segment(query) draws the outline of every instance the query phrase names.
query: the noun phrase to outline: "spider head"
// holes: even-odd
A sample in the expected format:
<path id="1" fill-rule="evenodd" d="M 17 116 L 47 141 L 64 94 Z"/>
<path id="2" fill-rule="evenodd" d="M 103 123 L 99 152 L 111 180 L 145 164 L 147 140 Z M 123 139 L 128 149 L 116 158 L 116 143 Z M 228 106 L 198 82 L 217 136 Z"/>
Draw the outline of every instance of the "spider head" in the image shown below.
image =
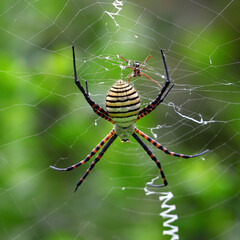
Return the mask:
<path id="1" fill-rule="evenodd" d="M 135 68 L 139 68 L 140 65 L 138 61 L 135 60 L 133 63 L 133 67 Z"/>

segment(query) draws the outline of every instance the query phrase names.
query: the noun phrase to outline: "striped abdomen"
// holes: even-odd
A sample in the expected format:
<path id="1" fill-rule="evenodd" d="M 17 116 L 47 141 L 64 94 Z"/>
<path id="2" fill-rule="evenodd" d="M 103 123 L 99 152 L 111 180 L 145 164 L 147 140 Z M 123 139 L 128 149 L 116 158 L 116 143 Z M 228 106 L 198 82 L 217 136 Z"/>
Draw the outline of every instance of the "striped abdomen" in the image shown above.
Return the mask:
<path id="1" fill-rule="evenodd" d="M 107 95 L 106 100 L 106 108 L 109 115 L 114 122 L 116 124 L 121 127 L 128 127 L 132 125 L 135 121 L 137 118 L 140 108 L 140 98 L 138 94 L 134 88 L 128 83 L 122 80 L 118 80 L 110 89 Z"/>

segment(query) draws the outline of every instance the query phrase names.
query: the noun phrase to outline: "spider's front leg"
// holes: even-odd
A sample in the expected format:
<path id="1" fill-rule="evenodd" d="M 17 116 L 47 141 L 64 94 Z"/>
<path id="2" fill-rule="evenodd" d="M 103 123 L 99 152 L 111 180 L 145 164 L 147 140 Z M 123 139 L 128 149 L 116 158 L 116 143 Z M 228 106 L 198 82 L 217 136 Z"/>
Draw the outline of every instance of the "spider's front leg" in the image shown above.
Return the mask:
<path id="1" fill-rule="evenodd" d="M 129 61 L 124 58 L 120 56 L 119 56 L 121 59 L 125 61 L 128 65 L 127 67 L 133 69 L 133 67 L 131 66 Z"/>
<path id="2" fill-rule="evenodd" d="M 150 54 L 142 63 L 139 68 L 142 68 L 146 63 L 152 56 Z"/>
<path id="3" fill-rule="evenodd" d="M 106 111 L 93 101 L 91 99 L 89 95 L 88 89 L 88 85 L 86 80 L 85 82 L 86 86 L 86 92 L 77 77 L 76 62 L 75 57 L 75 53 L 74 46 L 72 46 L 73 58 L 74 75 L 75 79 L 75 83 L 84 96 L 86 100 L 92 108 L 95 113 L 106 120 L 112 122 L 110 123 L 114 123 Z"/>

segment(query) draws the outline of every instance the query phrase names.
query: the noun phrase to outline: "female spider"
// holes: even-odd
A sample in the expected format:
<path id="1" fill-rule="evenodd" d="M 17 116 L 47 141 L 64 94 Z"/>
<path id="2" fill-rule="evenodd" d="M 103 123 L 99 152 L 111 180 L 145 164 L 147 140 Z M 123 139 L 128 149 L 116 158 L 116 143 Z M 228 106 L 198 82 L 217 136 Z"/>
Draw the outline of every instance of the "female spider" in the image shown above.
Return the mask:
<path id="1" fill-rule="evenodd" d="M 131 78 L 134 77 L 143 75 L 149 79 L 150 80 L 159 85 L 160 84 L 156 81 L 152 79 L 146 74 L 141 71 L 142 68 L 143 70 L 143 67 L 147 61 L 151 58 L 151 55 L 145 59 L 142 63 L 141 66 L 137 60 L 136 59 L 133 63 L 133 65 L 130 65 L 129 61 L 120 56 L 119 57 L 125 61 L 128 65 L 127 68 L 133 69 L 131 70 L 133 71 L 130 75 L 128 79 L 128 83 L 129 83 Z"/>
<path id="2" fill-rule="evenodd" d="M 56 170 L 63 171 L 70 171 L 85 163 L 90 160 L 92 156 L 96 154 L 98 150 L 101 150 L 81 179 L 78 181 L 74 193 L 76 191 L 106 151 L 119 135 L 121 142 L 129 142 L 131 135 L 140 144 L 149 156 L 156 164 L 159 169 L 163 182 L 161 185 L 148 184 L 155 187 L 163 187 L 168 184 L 160 163 L 155 156 L 146 145 L 138 136 L 139 135 L 164 152 L 172 156 L 183 158 L 191 158 L 199 156 L 208 151 L 208 150 L 195 155 L 188 155 L 176 153 L 170 151 L 135 127 L 135 122 L 153 111 L 166 97 L 174 85 L 173 83 L 169 88 L 170 80 L 164 55 L 162 49 L 161 52 L 166 74 L 166 81 L 160 92 L 154 100 L 140 111 L 140 98 L 136 90 L 127 82 L 119 80 L 111 87 L 106 97 L 106 111 L 89 98 L 87 82 L 86 80 L 86 92 L 77 77 L 74 46 L 72 46 L 73 56 L 73 65 L 74 69 L 75 83 L 84 96 L 86 100 L 92 108 L 95 113 L 104 119 L 112 123 L 114 128 L 110 132 L 90 153 L 85 159 L 67 168 L 57 168 L 51 165 L 50 167 Z M 102 146 L 106 143 L 106 146 Z"/>

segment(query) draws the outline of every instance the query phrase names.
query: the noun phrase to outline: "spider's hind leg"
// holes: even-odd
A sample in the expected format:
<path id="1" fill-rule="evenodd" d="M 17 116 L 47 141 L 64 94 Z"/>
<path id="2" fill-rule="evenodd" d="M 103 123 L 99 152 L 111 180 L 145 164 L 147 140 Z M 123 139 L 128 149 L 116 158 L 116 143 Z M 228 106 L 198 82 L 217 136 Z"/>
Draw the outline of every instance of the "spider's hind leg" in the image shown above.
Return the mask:
<path id="1" fill-rule="evenodd" d="M 85 173 L 77 183 L 74 192 L 76 192 L 78 188 L 86 178 L 90 172 L 94 167 L 98 161 L 102 158 L 103 155 L 107 150 L 113 142 L 117 137 L 117 135 L 115 132 L 106 144 L 102 149 L 95 159 L 91 164 L 90 166 Z"/>
<path id="2" fill-rule="evenodd" d="M 163 181 L 163 184 L 160 185 L 148 184 L 149 186 L 158 187 L 164 187 L 168 185 L 168 183 L 166 179 L 165 175 L 162 169 L 160 161 L 158 161 L 156 157 L 144 143 L 136 134 L 137 133 L 133 133 L 132 135 L 143 148 L 154 162 L 155 162 L 160 171 L 161 176 Z"/>
<path id="3" fill-rule="evenodd" d="M 168 150 L 168 149 L 164 147 L 159 143 L 154 140 L 147 135 L 141 131 L 139 129 L 135 128 L 135 132 L 137 133 L 152 144 L 156 147 L 161 150 L 166 154 L 173 156 L 187 159 L 188 158 L 193 158 L 201 155 L 209 151 L 208 149 L 198 154 L 193 155 L 189 155 L 178 153 L 173 152 Z"/>
<path id="4" fill-rule="evenodd" d="M 55 170 L 62 171 L 70 171 L 77 168 L 78 167 L 82 165 L 91 159 L 91 157 L 95 155 L 99 149 L 101 149 L 104 144 L 112 137 L 115 132 L 113 129 L 94 149 L 90 152 L 85 159 L 73 165 L 66 168 L 58 168 L 54 166 L 51 166 L 49 167 Z"/>

